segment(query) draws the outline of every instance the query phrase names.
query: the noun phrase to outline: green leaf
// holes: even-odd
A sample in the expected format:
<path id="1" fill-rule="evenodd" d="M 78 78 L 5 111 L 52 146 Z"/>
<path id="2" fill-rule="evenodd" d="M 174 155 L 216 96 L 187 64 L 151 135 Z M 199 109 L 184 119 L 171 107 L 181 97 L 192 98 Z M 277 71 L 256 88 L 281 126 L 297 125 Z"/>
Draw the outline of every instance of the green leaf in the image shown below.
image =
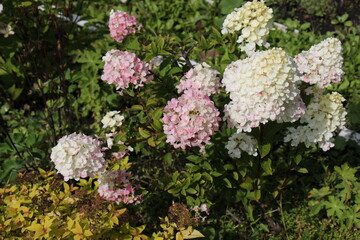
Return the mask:
<path id="1" fill-rule="evenodd" d="M 325 186 L 327 187 L 322 187 L 320 190 L 314 189 L 311 190 L 309 194 L 309 198 L 313 198 L 318 199 L 323 198 L 325 196 L 330 194 L 331 193 L 330 188 L 329 186 Z"/>
<path id="2" fill-rule="evenodd" d="M 240 187 L 247 190 L 252 190 L 253 188 L 253 184 L 248 182 L 244 182 L 240 184 Z"/>
<path id="3" fill-rule="evenodd" d="M 266 144 L 261 146 L 259 150 L 260 150 L 260 154 L 261 158 L 263 158 L 269 154 L 271 149 L 271 144 L 269 143 Z"/>
<path id="4" fill-rule="evenodd" d="M 258 189 L 254 191 L 254 200 L 259 201 L 261 197 L 261 190 Z"/>
<path id="5" fill-rule="evenodd" d="M 138 110 L 142 111 L 143 109 L 144 108 L 140 105 L 132 105 L 130 109 L 131 110 Z"/>
<path id="6" fill-rule="evenodd" d="M 190 194 L 195 194 L 198 192 L 196 190 L 192 188 L 188 188 L 187 190 L 186 188 L 186 192 Z"/>
<path id="7" fill-rule="evenodd" d="M 161 117 L 163 113 L 163 109 L 164 108 L 160 107 L 158 108 L 157 108 L 150 114 L 153 120 L 159 120 Z"/>
<path id="8" fill-rule="evenodd" d="M 172 154 L 170 153 L 166 153 L 164 156 L 164 161 L 168 163 L 170 166 L 173 162 Z"/>
<path id="9" fill-rule="evenodd" d="M 114 93 L 109 95 L 108 95 L 106 99 L 106 100 L 112 108 L 113 107 L 118 107 L 120 102 L 121 102 L 121 96 L 118 94 Z"/>
<path id="10" fill-rule="evenodd" d="M 26 1 L 22 2 L 19 6 L 23 7 L 27 7 L 32 5 L 32 2 L 30 1 Z"/>
<path id="11" fill-rule="evenodd" d="M 232 188 L 232 185 L 230 181 L 226 178 L 224 178 L 223 181 L 225 182 L 225 186 L 228 188 Z"/>
<path id="12" fill-rule="evenodd" d="M 222 0 L 219 5 L 220 8 L 220 12 L 223 14 L 227 14 L 231 13 L 234 9 L 235 8 L 240 8 L 244 3 L 244 1 L 242 0 Z"/>
<path id="13" fill-rule="evenodd" d="M 156 144 L 154 140 L 154 137 L 150 137 L 152 138 L 148 138 L 147 143 L 148 141 L 149 146 L 154 147 L 156 147 Z"/>
<path id="14" fill-rule="evenodd" d="M 343 213 L 343 210 L 345 210 L 345 206 L 343 202 L 339 201 L 341 200 L 339 199 L 334 196 L 329 196 L 329 201 L 325 201 L 325 205 L 327 210 L 327 214 L 330 218 L 332 216 L 336 216 L 340 218 L 341 218 Z"/>
<path id="15" fill-rule="evenodd" d="M 194 155 L 191 155 L 186 158 L 186 159 L 196 164 L 200 163 L 202 160 L 202 158 L 198 156 Z"/>
<path id="16" fill-rule="evenodd" d="M 295 169 L 297 172 L 305 174 L 309 172 L 308 171 L 306 168 L 299 168 L 295 167 Z"/>
<path id="17" fill-rule="evenodd" d="M 144 129 L 140 127 L 138 129 L 140 134 L 143 138 L 147 138 L 151 136 L 151 133 L 147 130 Z"/>
<path id="18" fill-rule="evenodd" d="M 175 183 L 176 182 L 180 174 L 179 172 L 175 172 L 172 177 L 172 179 Z"/>
<path id="19" fill-rule="evenodd" d="M 264 161 L 261 161 L 261 166 L 264 171 L 266 175 L 272 175 L 273 173 L 272 167 L 271 166 L 272 162 L 271 159 L 268 159 Z"/>

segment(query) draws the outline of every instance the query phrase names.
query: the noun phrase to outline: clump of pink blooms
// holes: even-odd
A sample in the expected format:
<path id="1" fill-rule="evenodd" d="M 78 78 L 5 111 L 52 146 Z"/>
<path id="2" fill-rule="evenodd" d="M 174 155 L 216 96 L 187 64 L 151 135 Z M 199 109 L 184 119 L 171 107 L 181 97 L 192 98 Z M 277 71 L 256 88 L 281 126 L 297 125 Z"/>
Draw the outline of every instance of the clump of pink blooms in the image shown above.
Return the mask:
<path id="1" fill-rule="evenodd" d="M 102 142 L 97 139 L 92 138 L 81 133 L 72 133 L 61 138 L 56 146 L 52 148 L 51 156 L 50 157 L 52 162 L 54 162 L 56 170 L 63 175 L 65 181 L 72 179 L 78 180 L 81 178 L 92 177 L 96 174 L 100 174 L 104 171 L 106 163 L 104 158 L 104 154 L 101 150 L 101 146 Z"/>
<path id="2" fill-rule="evenodd" d="M 295 61 L 297 65 L 298 71 L 302 74 L 301 79 L 303 81 L 313 85 L 316 84 L 320 88 L 324 88 L 330 86 L 331 83 L 336 83 L 342 80 L 344 73 L 342 69 L 343 59 L 341 54 L 342 50 L 341 43 L 338 39 L 334 38 L 328 38 L 320 43 L 311 47 L 308 51 L 304 51 L 299 54 L 295 57 Z"/>
<path id="3" fill-rule="evenodd" d="M 135 190 L 132 185 L 129 179 L 130 179 L 131 175 L 124 170 L 118 170 L 116 171 L 112 171 L 103 173 L 99 178 L 98 183 L 98 192 L 101 197 L 108 201 L 112 201 L 117 203 L 117 204 L 121 203 L 130 204 L 135 203 L 139 203 L 141 196 L 135 196 Z"/>
<path id="4" fill-rule="evenodd" d="M 230 95 L 231 102 L 225 106 L 225 118 L 228 122 L 230 127 L 236 127 L 240 133 L 241 131 L 250 132 L 252 128 L 256 127 L 269 121 L 288 122 L 293 122 L 299 119 L 305 112 L 305 105 L 300 96 L 300 91 L 297 86 L 297 82 L 299 78 L 296 74 L 296 70 L 289 56 L 281 48 L 276 48 L 266 51 L 256 52 L 250 57 L 232 62 L 225 70 L 223 80 L 222 80 L 226 90 Z"/>
<path id="5" fill-rule="evenodd" d="M 143 82 L 148 82 L 152 80 L 152 76 L 146 76 L 150 73 L 149 70 L 149 64 L 140 60 L 134 53 L 112 49 L 106 53 L 106 55 L 102 58 L 105 63 L 104 69 L 104 73 L 101 77 L 101 79 L 109 84 L 115 84 L 116 90 L 128 88 L 130 84 L 134 84 L 136 88 L 143 86 Z"/>
<path id="6" fill-rule="evenodd" d="M 219 117 L 219 113 L 214 104 L 204 91 L 187 90 L 178 98 L 174 98 L 169 101 L 168 102 L 164 109 L 164 115 L 162 119 L 164 122 L 164 133 L 168 136 L 166 141 L 175 147 L 184 149 L 188 146 L 190 147 L 197 146 L 201 147 L 203 143 L 209 144 L 210 137 L 214 132 L 218 130 L 220 118 Z"/>
<path id="7" fill-rule="evenodd" d="M 137 19 L 134 16 L 122 11 L 117 11 L 111 10 L 110 15 L 109 23 L 110 35 L 113 38 L 118 42 L 122 42 L 127 35 L 134 34 L 136 31 L 141 29 L 141 27 L 138 23 Z"/>
<path id="8" fill-rule="evenodd" d="M 210 67 L 206 62 L 201 64 L 196 64 L 194 68 L 190 69 L 184 76 L 184 77 L 180 79 L 180 83 L 177 87 L 179 94 L 185 90 L 190 90 L 188 89 L 197 90 L 201 90 L 205 92 L 209 96 L 215 93 L 219 93 L 220 82 L 220 78 L 217 76 L 219 72 L 210 68 Z"/>

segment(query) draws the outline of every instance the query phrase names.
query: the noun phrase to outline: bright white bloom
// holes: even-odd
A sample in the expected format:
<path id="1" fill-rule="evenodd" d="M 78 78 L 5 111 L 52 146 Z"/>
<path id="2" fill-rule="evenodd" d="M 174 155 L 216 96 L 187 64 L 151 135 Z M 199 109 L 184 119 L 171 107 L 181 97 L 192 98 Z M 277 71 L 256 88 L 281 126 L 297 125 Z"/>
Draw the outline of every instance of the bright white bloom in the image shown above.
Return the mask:
<path id="1" fill-rule="evenodd" d="M 346 111 L 342 104 L 345 100 L 342 95 L 334 91 L 333 93 L 320 96 L 315 96 L 314 98 L 307 107 L 306 113 L 301 117 L 300 122 L 304 124 L 295 128 L 294 127 L 288 128 L 289 132 L 287 136 L 284 139 L 285 143 L 291 141 L 291 146 L 296 146 L 303 142 L 307 147 L 319 143 L 320 146 L 325 152 L 335 145 L 333 142 L 334 132 L 339 129 L 343 129 L 345 125 L 345 121 Z"/>
<path id="2" fill-rule="evenodd" d="M 220 82 L 220 78 L 217 76 L 219 72 L 210 68 L 210 67 L 207 63 L 197 64 L 185 74 L 183 78 L 180 79 L 180 84 L 176 87 L 179 94 L 185 90 L 193 89 L 191 90 L 201 90 L 209 96 L 215 93 L 219 93 Z"/>
<path id="3" fill-rule="evenodd" d="M 3 10 L 3 4 L 0 4 L 0 14 Z"/>
<path id="4" fill-rule="evenodd" d="M 241 153 L 244 152 L 248 153 L 249 155 L 256 156 L 258 155 L 257 151 L 258 145 L 257 140 L 253 137 L 244 133 L 235 133 L 230 137 L 228 142 L 225 148 L 228 149 L 229 156 L 233 158 L 237 158 L 240 159 L 241 157 Z"/>
<path id="5" fill-rule="evenodd" d="M 245 3 L 243 7 L 239 8 L 235 8 L 233 12 L 228 15 L 227 16 L 223 23 L 222 34 L 232 33 L 241 31 L 241 35 L 239 37 L 237 42 L 242 44 L 241 49 L 249 54 L 255 51 L 256 45 L 268 47 L 268 45 L 266 42 L 266 36 L 268 35 L 270 26 L 269 21 L 273 15 L 273 11 L 265 5 L 263 0 L 259 1 L 255 0 L 254 1 Z"/>
<path id="6" fill-rule="evenodd" d="M 61 138 L 56 146 L 52 148 L 51 157 L 51 161 L 55 163 L 55 167 L 59 173 L 60 173 L 64 176 L 64 180 L 67 181 L 71 179 L 79 180 L 79 178 L 93 177 L 96 174 L 100 174 L 105 168 L 106 163 L 103 152 L 101 152 L 101 141 L 98 140 L 85 135 L 81 133 L 72 133 Z"/>
<path id="7" fill-rule="evenodd" d="M 338 39 L 334 38 L 328 38 L 318 44 L 313 46 L 307 51 L 303 51 L 295 57 L 295 61 L 297 65 L 299 71 L 302 75 L 301 80 L 310 84 L 316 84 L 320 88 L 324 88 L 329 86 L 333 82 L 335 83 L 341 81 L 344 74 L 342 70 L 343 58 L 341 53 L 342 51 L 341 43 Z"/>
<path id="8" fill-rule="evenodd" d="M 124 116 L 120 115 L 120 111 L 111 111 L 107 113 L 106 114 L 101 121 L 103 125 L 103 128 L 111 128 L 111 131 L 114 132 L 117 127 L 121 127 L 124 119 Z"/>
<path id="9" fill-rule="evenodd" d="M 295 122 L 304 112 L 305 107 L 300 96 L 300 92 L 296 84 L 298 78 L 296 74 L 296 70 L 289 56 L 281 49 L 276 48 L 267 51 L 257 52 L 252 56 L 243 60 L 238 60 L 231 63 L 225 70 L 223 80 L 226 90 L 230 95 L 231 102 L 225 106 L 225 118 L 228 122 L 230 127 L 236 127 L 240 133 L 242 131 L 250 132 L 251 128 L 258 127 L 261 123 L 265 123 L 269 121 L 288 122 Z"/>

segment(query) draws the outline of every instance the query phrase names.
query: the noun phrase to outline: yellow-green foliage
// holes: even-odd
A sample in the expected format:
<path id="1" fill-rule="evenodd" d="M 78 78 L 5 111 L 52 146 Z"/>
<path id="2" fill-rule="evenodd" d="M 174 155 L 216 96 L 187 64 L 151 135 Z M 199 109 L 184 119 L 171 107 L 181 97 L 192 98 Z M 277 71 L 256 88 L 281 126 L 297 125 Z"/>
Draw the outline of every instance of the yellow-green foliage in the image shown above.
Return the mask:
<path id="1" fill-rule="evenodd" d="M 47 172 L 40 170 L 38 174 L 30 173 L 24 174 L 20 174 L 17 184 L 8 187 L 0 188 L 0 239 L 105 239 L 149 239 L 141 233 L 146 226 L 142 226 L 135 228 L 131 227 L 128 222 L 130 215 L 124 207 L 104 200 L 97 194 L 97 183 L 93 179 L 85 180 L 81 180 L 75 185 L 64 182 L 61 176 L 53 173 L 55 171 Z"/>

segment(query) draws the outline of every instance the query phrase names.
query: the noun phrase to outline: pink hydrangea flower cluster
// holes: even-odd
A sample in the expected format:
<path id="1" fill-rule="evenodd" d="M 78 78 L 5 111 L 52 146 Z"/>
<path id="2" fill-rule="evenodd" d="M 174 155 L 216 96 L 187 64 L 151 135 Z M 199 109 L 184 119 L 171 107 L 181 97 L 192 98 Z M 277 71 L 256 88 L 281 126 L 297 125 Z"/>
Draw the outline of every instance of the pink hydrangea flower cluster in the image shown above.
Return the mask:
<path id="1" fill-rule="evenodd" d="M 64 180 L 67 181 L 71 179 L 79 180 L 79 178 L 92 177 L 96 174 L 100 174 L 104 171 L 106 163 L 104 158 L 104 154 L 101 150 L 101 141 L 90 137 L 83 134 L 72 133 L 61 138 L 56 146 L 52 148 L 51 157 L 50 155 L 51 161 L 55 163 L 55 167 L 59 173 L 60 173 L 64 176 Z"/>
<path id="2" fill-rule="evenodd" d="M 299 119 L 305 112 L 305 105 L 300 96 L 300 91 L 297 86 L 297 82 L 299 79 L 296 74 L 296 70 L 289 56 L 281 48 L 275 48 L 267 51 L 256 52 L 251 57 L 233 62 L 225 69 L 223 80 L 226 90 L 230 95 L 231 102 L 225 106 L 225 118 L 228 122 L 230 127 L 236 127 L 240 133 L 241 131 L 250 132 L 252 128 L 256 127 L 269 121 L 288 122 L 293 122 Z"/>
<path id="3" fill-rule="evenodd" d="M 297 65 L 298 71 L 302 74 L 301 79 L 303 81 L 313 85 L 316 84 L 320 88 L 324 88 L 330 86 L 331 83 L 335 83 L 341 81 L 344 74 L 342 69 L 343 59 L 341 54 L 342 50 L 341 43 L 338 39 L 334 38 L 328 38 L 320 43 L 311 47 L 308 51 L 304 51 L 299 54 L 295 57 L 295 61 Z"/>
<path id="4" fill-rule="evenodd" d="M 163 119 L 164 123 L 164 131 L 167 136 L 167 140 L 166 141 L 175 147 L 184 149 L 188 146 L 190 147 L 197 146 L 201 147 L 203 143 L 208 144 L 210 140 L 210 136 L 218 129 L 220 120 L 219 115 L 220 114 L 211 100 L 204 91 L 187 90 L 178 98 L 174 98 L 169 101 L 165 107 Z"/>
<path id="5" fill-rule="evenodd" d="M 220 82 L 220 78 L 217 76 L 219 72 L 210 68 L 210 67 L 207 63 L 197 64 L 196 63 L 195 67 L 189 70 L 180 81 L 180 83 L 177 87 L 179 94 L 185 90 L 191 89 L 196 90 L 201 90 L 205 92 L 209 96 L 215 93 L 219 93 Z"/>
<path id="6" fill-rule="evenodd" d="M 146 77 L 149 73 L 149 64 L 142 61 L 133 53 L 130 52 L 113 49 L 106 53 L 106 55 L 102 58 L 105 63 L 104 69 L 104 73 L 101 77 L 101 79 L 109 84 L 114 84 L 117 90 L 122 89 L 128 88 L 130 84 L 134 84 L 135 88 L 143 86 L 143 82 L 148 82 L 152 80 L 152 76 Z"/>
<path id="7" fill-rule="evenodd" d="M 135 191 L 129 179 L 130 179 L 131 175 L 124 170 L 118 170 L 116 171 L 112 171 L 104 173 L 100 176 L 98 182 L 99 186 L 98 191 L 99 195 L 106 200 L 116 202 L 117 204 L 122 203 L 128 204 L 135 203 L 139 203 L 141 196 L 135 196 Z"/>
<path id="8" fill-rule="evenodd" d="M 122 42 L 125 37 L 126 36 L 135 33 L 136 31 L 141 29 L 141 27 L 138 23 L 137 19 L 134 16 L 122 11 L 117 11 L 111 10 L 110 15 L 109 23 L 110 35 L 113 38 L 118 42 Z"/>

